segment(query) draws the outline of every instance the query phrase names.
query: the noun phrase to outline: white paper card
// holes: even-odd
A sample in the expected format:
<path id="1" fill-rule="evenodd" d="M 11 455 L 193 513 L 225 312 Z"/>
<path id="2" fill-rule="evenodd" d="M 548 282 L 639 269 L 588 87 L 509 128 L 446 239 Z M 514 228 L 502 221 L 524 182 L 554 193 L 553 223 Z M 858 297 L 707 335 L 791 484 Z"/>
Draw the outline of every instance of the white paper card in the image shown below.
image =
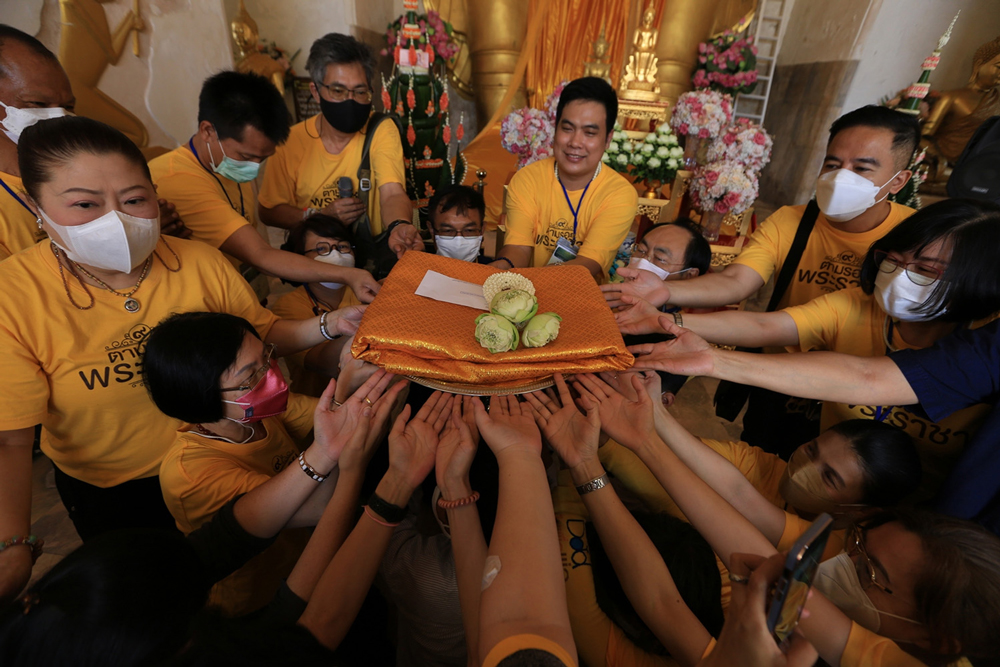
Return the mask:
<path id="1" fill-rule="evenodd" d="M 414 294 L 440 301 L 473 308 L 484 311 L 490 311 L 484 297 L 481 285 L 455 279 L 434 271 L 428 270 Z"/>

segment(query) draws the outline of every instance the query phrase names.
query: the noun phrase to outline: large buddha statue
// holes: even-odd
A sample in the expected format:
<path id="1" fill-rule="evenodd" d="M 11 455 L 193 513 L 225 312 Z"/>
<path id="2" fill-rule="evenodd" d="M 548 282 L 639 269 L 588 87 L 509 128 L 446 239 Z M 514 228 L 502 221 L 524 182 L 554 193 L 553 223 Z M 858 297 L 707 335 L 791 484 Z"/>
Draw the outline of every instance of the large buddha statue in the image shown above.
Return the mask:
<path id="1" fill-rule="evenodd" d="M 655 11 L 650 1 L 643 14 L 640 27 L 637 28 L 633 38 L 634 53 L 630 55 L 621 79 L 619 90 L 620 97 L 636 99 L 654 100 L 659 97 L 660 87 L 657 78 L 658 59 L 656 55 L 656 48 L 659 36 L 658 28 L 654 27 Z"/>
<path id="2" fill-rule="evenodd" d="M 241 73 L 253 72 L 271 80 L 280 92 L 284 92 L 284 83 L 286 68 L 283 64 L 267 55 L 258 51 L 259 34 L 256 22 L 248 13 L 242 0 L 240 0 L 238 12 L 231 24 L 232 35 L 237 48 L 237 60 L 234 68 Z"/>
<path id="3" fill-rule="evenodd" d="M 928 151 L 937 161 L 936 169 L 931 171 L 929 181 L 942 181 L 947 179 L 947 163 L 956 161 L 977 128 L 989 117 L 1000 114 L 1000 36 L 992 41 L 983 45 L 975 52 L 972 71 L 968 85 L 962 88 L 943 92 L 931 109 L 922 131 Z"/>
<path id="4" fill-rule="evenodd" d="M 602 26 L 599 38 L 593 43 L 593 52 L 591 61 L 585 63 L 583 75 L 600 78 L 612 85 L 612 81 L 610 75 L 610 64 L 606 61 L 609 48 L 609 44 L 605 37 L 605 28 Z"/>

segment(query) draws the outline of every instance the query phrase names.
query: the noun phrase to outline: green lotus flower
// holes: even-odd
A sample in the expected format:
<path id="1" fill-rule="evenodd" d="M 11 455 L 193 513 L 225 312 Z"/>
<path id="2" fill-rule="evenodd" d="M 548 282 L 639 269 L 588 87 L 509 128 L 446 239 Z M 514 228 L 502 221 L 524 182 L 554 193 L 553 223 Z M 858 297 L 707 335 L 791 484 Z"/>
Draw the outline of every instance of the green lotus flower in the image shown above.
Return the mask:
<path id="1" fill-rule="evenodd" d="M 538 307 L 537 299 L 526 291 L 515 289 L 507 289 L 494 296 L 491 306 L 491 312 L 502 317 L 519 326 L 536 314 Z"/>
<path id="2" fill-rule="evenodd" d="M 527 347 L 541 347 L 555 340 L 559 333 L 560 323 L 562 319 L 559 315 L 553 312 L 549 312 L 535 315 L 527 324 L 522 333 L 522 342 Z"/>
<path id="3" fill-rule="evenodd" d="M 478 342 L 493 354 L 517 349 L 519 335 L 515 326 L 509 321 L 503 317 L 488 313 L 483 313 L 476 318 L 476 325 L 475 336 Z"/>

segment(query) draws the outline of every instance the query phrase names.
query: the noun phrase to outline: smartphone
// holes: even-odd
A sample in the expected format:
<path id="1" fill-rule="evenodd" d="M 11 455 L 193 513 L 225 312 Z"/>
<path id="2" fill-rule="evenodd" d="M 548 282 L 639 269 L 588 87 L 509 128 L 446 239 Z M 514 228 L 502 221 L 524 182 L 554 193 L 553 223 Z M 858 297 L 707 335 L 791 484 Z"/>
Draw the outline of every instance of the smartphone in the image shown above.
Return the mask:
<path id="1" fill-rule="evenodd" d="M 826 546 L 833 522 L 832 516 L 825 513 L 817 517 L 807 530 L 799 538 L 788 553 L 783 573 L 777 581 L 771 595 L 767 616 L 768 629 L 780 645 L 784 644 L 791 635 L 798 623 L 821 558 Z"/>

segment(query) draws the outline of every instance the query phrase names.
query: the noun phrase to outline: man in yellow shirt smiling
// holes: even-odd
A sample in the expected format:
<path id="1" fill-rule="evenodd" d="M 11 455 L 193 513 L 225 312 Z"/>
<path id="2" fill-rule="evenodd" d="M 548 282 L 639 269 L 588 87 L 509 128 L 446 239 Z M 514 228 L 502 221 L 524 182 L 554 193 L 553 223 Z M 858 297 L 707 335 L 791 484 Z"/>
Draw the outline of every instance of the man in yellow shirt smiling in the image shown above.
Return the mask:
<path id="1" fill-rule="evenodd" d="M 423 244 L 412 222 L 412 205 L 405 191 L 405 166 L 400 138 L 394 122 L 388 121 L 376 124 L 369 148 L 371 178 L 368 183 L 359 182 L 358 172 L 361 165 L 367 132 L 372 130 L 372 80 L 374 73 L 374 55 L 368 46 L 347 35 L 329 33 L 312 44 L 307 65 L 312 80 L 310 87 L 314 100 L 321 105 L 321 113 L 292 127 L 288 142 L 279 148 L 265 171 L 260 197 L 261 217 L 266 224 L 289 229 L 316 211 L 332 216 L 350 226 L 360 245 L 369 233 L 372 238 L 388 230 L 388 247 L 399 256 L 408 249 L 423 250 Z M 340 181 L 349 177 L 351 193 L 341 192 Z M 367 213 L 367 231 L 358 228 Z M 357 195 L 368 196 L 367 208 Z"/>
<path id="2" fill-rule="evenodd" d="M 603 79 L 585 77 L 573 81 L 564 88 L 558 104 L 552 158 L 538 161 L 519 171 L 510 182 L 507 198 L 507 232 L 505 243 L 493 265 L 500 268 L 538 267 L 558 263 L 583 265 L 601 282 L 633 222 L 637 207 L 637 192 L 626 179 L 612 170 L 602 167 L 601 159 L 610 141 L 618 105 L 614 90 Z"/>

